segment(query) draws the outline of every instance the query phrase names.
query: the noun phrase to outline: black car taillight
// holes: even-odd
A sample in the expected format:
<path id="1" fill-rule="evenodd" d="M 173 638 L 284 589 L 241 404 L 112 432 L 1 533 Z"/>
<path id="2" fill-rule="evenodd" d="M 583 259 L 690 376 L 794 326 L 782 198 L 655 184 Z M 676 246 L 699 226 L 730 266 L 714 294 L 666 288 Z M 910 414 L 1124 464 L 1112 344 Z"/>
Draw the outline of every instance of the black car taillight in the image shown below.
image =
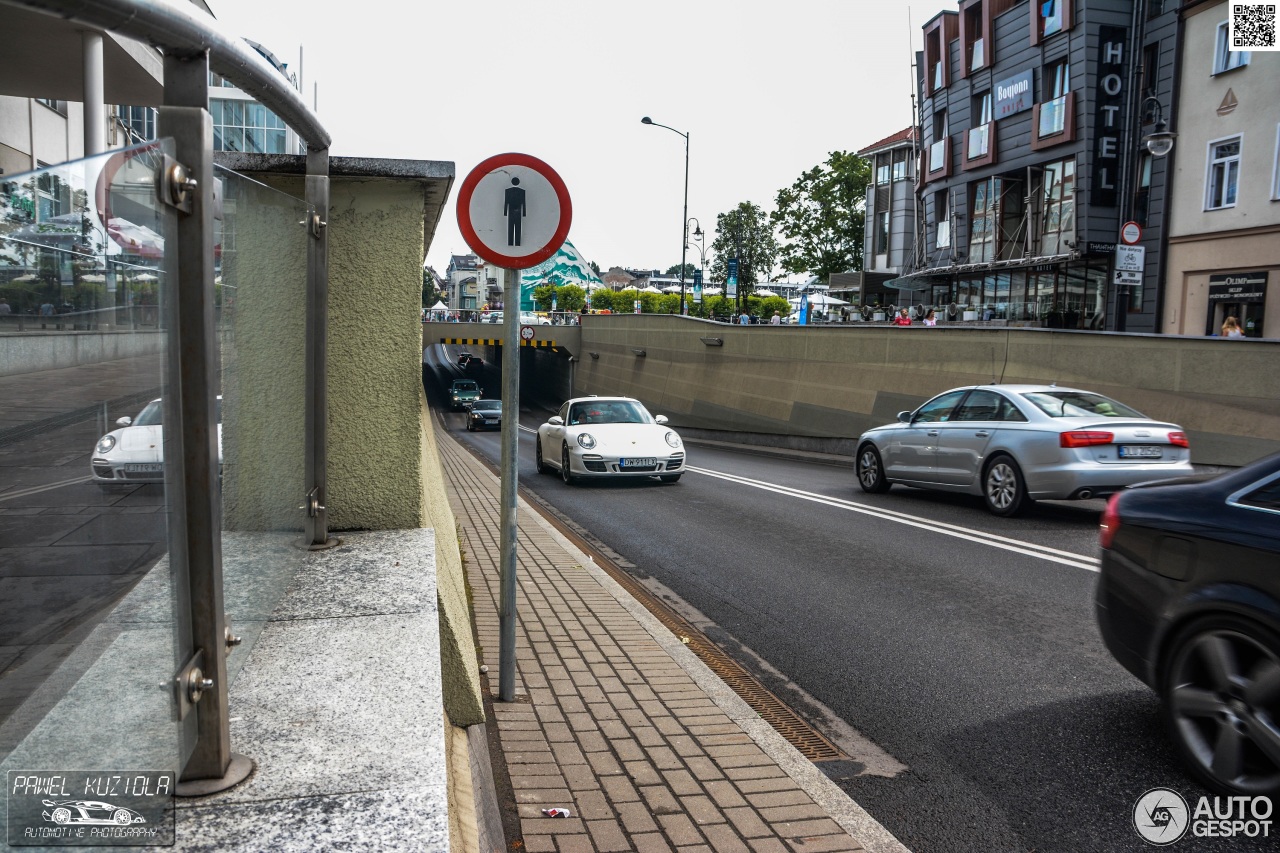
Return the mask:
<path id="1" fill-rule="evenodd" d="M 1101 547 L 1105 549 L 1110 549 L 1116 533 L 1120 526 L 1120 515 L 1118 511 L 1118 503 L 1122 493 L 1117 492 L 1108 499 L 1105 509 L 1101 517 L 1099 539 Z"/>

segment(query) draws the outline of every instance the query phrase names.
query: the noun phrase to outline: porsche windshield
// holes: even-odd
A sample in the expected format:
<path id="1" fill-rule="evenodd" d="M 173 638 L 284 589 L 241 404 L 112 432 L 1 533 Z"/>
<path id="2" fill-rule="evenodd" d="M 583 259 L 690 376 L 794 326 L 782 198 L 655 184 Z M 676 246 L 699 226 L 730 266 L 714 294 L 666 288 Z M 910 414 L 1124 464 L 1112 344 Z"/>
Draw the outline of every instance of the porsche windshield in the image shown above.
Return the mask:
<path id="1" fill-rule="evenodd" d="M 648 424 L 654 422 L 646 409 L 635 401 L 588 401 L 575 404 L 571 407 L 569 425 L 590 424 Z"/>

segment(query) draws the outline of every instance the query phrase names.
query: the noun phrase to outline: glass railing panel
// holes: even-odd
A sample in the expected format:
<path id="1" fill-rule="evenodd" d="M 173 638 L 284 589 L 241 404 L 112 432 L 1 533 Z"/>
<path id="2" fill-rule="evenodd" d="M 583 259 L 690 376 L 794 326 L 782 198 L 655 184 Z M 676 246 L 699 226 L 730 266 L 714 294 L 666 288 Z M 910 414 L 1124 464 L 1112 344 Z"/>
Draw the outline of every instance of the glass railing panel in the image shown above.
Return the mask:
<path id="1" fill-rule="evenodd" d="M 168 342 L 162 311 L 170 294 L 164 270 L 166 238 L 174 235 L 175 215 L 157 201 L 155 186 L 161 155 L 174 147 L 166 140 L 23 174 L 0 176 L 0 780 L 6 771 L 177 770 L 182 759 L 170 683 L 179 666 L 175 607 L 167 565 L 169 502 L 163 483 L 161 424 L 152 403 L 166 393 L 165 362 Z M 10 829 L 22 819 L 20 803 L 9 797 Z"/>
<path id="2" fill-rule="evenodd" d="M 947 161 L 947 150 L 946 139 L 942 139 L 932 144 L 929 150 L 929 172 L 935 172 L 945 168 Z"/>
<path id="3" fill-rule="evenodd" d="M 984 124 L 971 128 L 968 132 L 968 144 L 967 155 L 969 159 L 975 159 L 986 156 L 988 151 L 990 124 Z"/>
<path id="4" fill-rule="evenodd" d="M 1064 132 L 1065 128 L 1066 104 L 1068 95 L 1063 95 L 1048 101 L 1042 104 L 1039 116 L 1038 136 L 1043 137 L 1050 136 Z"/>
<path id="5" fill-rule="evenodd" d="M 300 547 L 304 529 L 305 419 L 305 366 L 308 212 L 305 201 L 239 174 L 218 167 L 224 198 L 215 259 L 215 302 L 221 346 L 223 434 L 223 562 L 225 605 L 234 632 L 245 639 L 227 662 L 232 682 L 306 552 Z"/>

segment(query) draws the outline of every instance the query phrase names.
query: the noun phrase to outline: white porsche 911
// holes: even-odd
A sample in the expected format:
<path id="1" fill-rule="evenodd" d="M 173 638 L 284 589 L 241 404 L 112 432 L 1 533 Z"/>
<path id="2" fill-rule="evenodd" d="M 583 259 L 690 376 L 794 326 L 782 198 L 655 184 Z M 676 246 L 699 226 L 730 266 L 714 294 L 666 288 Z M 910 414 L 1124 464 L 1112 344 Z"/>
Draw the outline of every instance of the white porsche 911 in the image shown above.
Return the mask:
<path id="1" fill-rule="evenodd" d="M 652 416 L 640 402 L 632 398 L 592 396 L 572 399 L 564 403 L 558 412 L 538 428 L 536 440 L 536 463 L 539 474 L 558 470 L 565 483 L 591 478 L 640 477 L 658 477 L 664 482 L 678 482 L 685 465 L 684 446 L 678 434 L 666 426 L 666 416 Z"/>
<path id="2" fill-rule="evenodd" d="M 98 440 L 91 459 L 92 480 L 102 486 L 135 483 L 160 483 L 164 481 L 162 416 L 163 407 L 161 399 L 157 398 L 146 405 L 136 418 L 123 417 L 115 421 L 120 428 L 108 433 Z M 222 465 L 222 424 L 221 413 L 222 397 L 218 396 L 216 406 L 218 433 L 219 472 Z"/>

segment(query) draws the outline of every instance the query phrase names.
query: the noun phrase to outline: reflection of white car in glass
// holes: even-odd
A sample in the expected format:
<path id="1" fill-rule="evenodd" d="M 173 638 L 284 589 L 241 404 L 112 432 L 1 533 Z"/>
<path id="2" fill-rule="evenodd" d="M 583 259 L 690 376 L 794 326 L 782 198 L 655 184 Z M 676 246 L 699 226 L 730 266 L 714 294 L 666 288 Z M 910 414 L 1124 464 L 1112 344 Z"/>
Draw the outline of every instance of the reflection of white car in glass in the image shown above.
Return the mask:
<path id="1" fill-rule="evenodd" d="M 536 442 L 536 463 L 539 474 L 558 470 L 566 484 L 585 478 L 643 477 L 658 476 L 663 482 L 677 482 L 685 466 L 685 451 L 679 435 L 668 426 L 666 416 L 653 417 L 639 401 L 623 397 L 587 397 L 568 400 L 556 414 L 538 428 Z"/>
<path id="2" fill-rule="evenodd" d="M 125 826 L 137 823 L 146 823 L 145 818 L 133 810 L 99 801 L 59 801 L 41 800 L 42 804 L 49 810 L 42 812 L 43 819 L 61 825 L 110 825 Z"/>
<path id="3" fill-rule="evenodd" d="M 530 312 L 521 312 L 519 320 L 521 325 L 550 325 L 551 322 L 549 318 Z"/>
<path id="4" fill-rule="evenodd" d="M 116 422 L 119 427 L 100 438 L 94 450 L 91 461 L 92 480 L 100 485 L 131 483 L 160 483 L 164 481 L 163 453 L 162 400 L 156 399 L 146 405 L 136 418 L 122 417 Z M 216 403 L 219 473 L 222 465 L 222 437 L 221 396 Z"/>

